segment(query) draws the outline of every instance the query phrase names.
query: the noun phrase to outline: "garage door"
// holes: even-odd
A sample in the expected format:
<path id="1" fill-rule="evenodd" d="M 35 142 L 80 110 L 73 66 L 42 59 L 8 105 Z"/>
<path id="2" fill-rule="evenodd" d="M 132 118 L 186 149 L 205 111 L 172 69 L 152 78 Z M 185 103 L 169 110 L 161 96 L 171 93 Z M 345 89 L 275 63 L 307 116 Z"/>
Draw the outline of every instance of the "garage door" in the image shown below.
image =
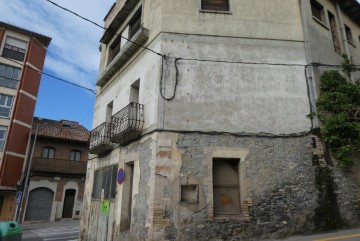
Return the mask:
<path id="1" fill-rule="evenodd" d="M 54 193 L 53 191 L 47 188 L 37 188 L 33 190 L 32 190 L 29 195 L 28 201 L 25 218 L 25 221 L 36 220 L 50 220 L 50 218 Z"/>

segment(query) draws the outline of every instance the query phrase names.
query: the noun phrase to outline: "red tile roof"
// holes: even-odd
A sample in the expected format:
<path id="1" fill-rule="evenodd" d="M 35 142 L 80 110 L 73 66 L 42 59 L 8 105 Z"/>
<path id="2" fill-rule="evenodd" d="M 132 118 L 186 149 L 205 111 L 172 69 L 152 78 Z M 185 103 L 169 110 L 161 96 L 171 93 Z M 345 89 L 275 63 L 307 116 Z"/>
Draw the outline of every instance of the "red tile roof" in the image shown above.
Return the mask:
<path id="1" fill-rule="evenodd" d="M 59 139 L 76 141 L 85 142 L 89 142 L 89 131 L 84 127 L 77 122 L 66 120 L 62 120 L 60 121 L 47 119 L 36 117 L 34 117 L 32 129 L 32 134 L 35 134 L 38 126 L 38 136 L 53 138 Z"/>

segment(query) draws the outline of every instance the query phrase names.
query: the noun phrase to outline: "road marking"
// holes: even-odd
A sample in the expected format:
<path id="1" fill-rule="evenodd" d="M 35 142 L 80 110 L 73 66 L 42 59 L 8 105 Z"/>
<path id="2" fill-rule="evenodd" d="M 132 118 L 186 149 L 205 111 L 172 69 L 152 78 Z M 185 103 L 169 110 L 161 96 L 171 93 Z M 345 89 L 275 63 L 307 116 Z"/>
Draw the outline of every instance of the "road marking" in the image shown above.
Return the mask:
<path id="1" fill-rule="evenodd" d="M 50 241 L 62 239 L 63 240 L 65 238 L 73 239 L 74 238 L 78 238 L 77 234 L 76 236 L 61 237 L 47 238 L 42 240 L 46 241 Z M 79 239 L 74 239 L 77 240 Z M 70 241 L 69 239 L 68 241 Z"/>
<path id="2" fill-rule="evenodd" d="M 330 238 L 328 238 L 316 240 L 313 241 L 324 241 L 337 240 L 351 238 L 356 237 L 360 237 L 360 234 L 353 234 L 355 235 L 341 236 Z"/>

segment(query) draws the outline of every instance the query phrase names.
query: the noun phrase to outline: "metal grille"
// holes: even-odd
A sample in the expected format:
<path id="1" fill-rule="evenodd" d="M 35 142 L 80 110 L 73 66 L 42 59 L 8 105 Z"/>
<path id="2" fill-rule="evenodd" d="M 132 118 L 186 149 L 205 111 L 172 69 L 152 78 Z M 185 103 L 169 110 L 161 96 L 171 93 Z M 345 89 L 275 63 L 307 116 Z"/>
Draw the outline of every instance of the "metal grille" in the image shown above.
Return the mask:
<path id="1" fill-rule="evenodd" d="M 130 104 L 112 116 L 111 121 L 112 126 L 111 131 L 111 141 L 123 145 L 125 145 L 139 137 L 144 123 L 144 105 L 132 102 Z"/>
<path id="2" fill-rule="evenodd" d="M 110 123 L 108 123 L 104 122 L 93 130 L 91 131 L 90 136 L 90 145 L 89 149 L 91 154 L 98 154 L 111 149 L 110 136 L 110 127 L 111 127 Z"/>

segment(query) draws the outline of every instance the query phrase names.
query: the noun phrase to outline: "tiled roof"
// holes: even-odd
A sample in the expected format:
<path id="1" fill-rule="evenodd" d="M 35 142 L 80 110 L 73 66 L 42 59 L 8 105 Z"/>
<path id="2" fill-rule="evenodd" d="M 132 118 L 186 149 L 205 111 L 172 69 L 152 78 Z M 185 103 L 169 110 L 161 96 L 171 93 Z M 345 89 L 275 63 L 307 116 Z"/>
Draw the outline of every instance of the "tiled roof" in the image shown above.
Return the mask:
<path id="1" fill-rule="evenodd" d="M 48 46 L 50 44 L 51 38 L 49 37 L 36 32 L 23 28 L 7 23 L 0 21 L 0 28 L 2 27 L 6 29 L 10 29 L 15 31 L 25 33 L 23 34 L 34 36 L 38 38 L 45 46 Z"/>
<path id="2" fill-rule="evenodd" d="M 53 138 L 59 139 L 76 141 L 85 142 L 89 142 L 89 131 L 84 127 L 77 122 L 65 120 L 60 120 L 60 121 L 41 118 L 35 117 L 33 121 L 32 134 L 36 134 L 36 130 L 38 127 L 38 136 Z"/>

